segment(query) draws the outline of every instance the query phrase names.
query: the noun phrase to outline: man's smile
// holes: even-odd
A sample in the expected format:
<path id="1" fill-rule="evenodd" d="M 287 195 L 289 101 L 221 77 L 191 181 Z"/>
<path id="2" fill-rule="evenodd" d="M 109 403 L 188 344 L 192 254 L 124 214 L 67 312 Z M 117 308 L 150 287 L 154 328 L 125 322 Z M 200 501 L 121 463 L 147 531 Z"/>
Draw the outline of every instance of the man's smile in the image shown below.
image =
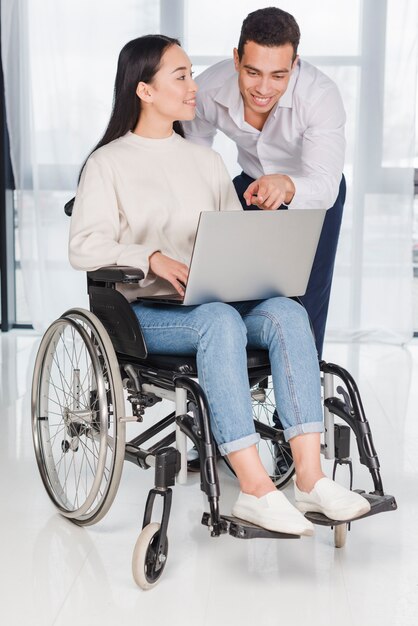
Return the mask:
<path id="1" fill-rule="evenodd" d="M 253 101 L 257 106 L 259 106 L 263 107 L 270 104 L 273 100 L 275 96 L 271 96 L 265 97 L 267 96 L 261 96 L 254 94 L 250 94 Z"/>

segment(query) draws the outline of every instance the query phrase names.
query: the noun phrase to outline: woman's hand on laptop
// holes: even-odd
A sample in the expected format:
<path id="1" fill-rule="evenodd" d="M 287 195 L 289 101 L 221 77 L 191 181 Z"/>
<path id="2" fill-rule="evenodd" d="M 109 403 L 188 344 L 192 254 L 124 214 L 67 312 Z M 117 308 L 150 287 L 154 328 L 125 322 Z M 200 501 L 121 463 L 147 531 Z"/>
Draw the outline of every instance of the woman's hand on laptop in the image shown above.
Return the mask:
<path id="1" fill-rule="evenodd" d="M 170 282 L 176 290 L 181 296 L 184 296 L 184 288 L 187 282 L 189 269 L 186 265 L 175 260 L 159 252 L 154 252 L 149 259 L 149 267 L 154 274 Z"/>

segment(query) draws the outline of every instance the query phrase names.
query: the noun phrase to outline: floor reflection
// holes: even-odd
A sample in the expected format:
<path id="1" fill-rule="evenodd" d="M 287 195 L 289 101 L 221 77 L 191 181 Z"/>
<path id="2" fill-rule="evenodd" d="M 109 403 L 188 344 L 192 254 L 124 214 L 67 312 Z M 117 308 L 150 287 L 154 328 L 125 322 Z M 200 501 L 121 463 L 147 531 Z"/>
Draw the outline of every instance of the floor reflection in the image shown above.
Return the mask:
<path id="1" fill-rule="evenodd" d="M 231 626 L 248 623 L 271 624 L 287 620 L 296 626 L 308 621 L 314 626 L 323 626 L 325 609 L 328 621 L 344 626 L 366 623 L 370 626 L 415 625 L 418 621 L 417 535 L 418 495 L 416 488 L 418 477 L 418 341 L 405 348 L 387 345 L 363 345 L 327 344 L 325 358 L 346 368 L 357 380 L 382 467 L 383 482 L 387 491 L 396 497 L 399 508 L 396 513 L 388 513 L 354 523 L 345 548 L 335 551 L 331 530 L 318 527 L 314 537 L 291 541 L 266 541 L 240 542 L 228 536 L 213 540 L 200 524 L 201 513 L 208 508 L 203 502 L 197 475 L 184 487 L 175 487 L 169 531 L 170 551 L 166 572 L 158 588 L 146 594 L 137 589 L 132 580 L 129 563 L 140 525 L 147 493 L 152 484 L 152 474 L 130 465 L 126 466 L 116 499 L 107 517 L 95 526 L 82 528 L 57 515 L 45 492 L 33 453 L 30 413 L 30 390 L 34 361 L 40 338 L 32 333 L 11 332 L 0 336 L 0 429 L 0 485 L 3 507 L 0 523 L 0 602 L 3 622 L 8 625 L 52 626 L 129 624 L 142 621 L 207 623 L 220 617 Z M 227 513 L 236 496 L 237 486 L 233 477 L 221 468 L 221 509 Z M 361 487 L 368 470 L 356 463 L 354 487 Z M 353 438 L 351 456 L 357 457 Z M 368 475 L 364 487 L 372 486 Z M 285 493 L 292 498 L 291 487 Z"/>
<path id="2" fill-rule="evenodd" d="M 75 601 L 79 604 L 89 604 L 92 600 L 92 590 L 99 580 L 102 592 L 110 601 L 112 592 L 104 565 L 90 533 L 85 528 L 79 527 L 55 513 L 47 522 L 37 535 L 34 542 L 32 557 L 32 596 L 35 602 L 36 613 L 43 619 L 46 624 L 56 617 L 68 594 L 68 590 L 73 587 L 77 579 L 82 575 L 83 585 L 77 585 L 77 593 Z"/>

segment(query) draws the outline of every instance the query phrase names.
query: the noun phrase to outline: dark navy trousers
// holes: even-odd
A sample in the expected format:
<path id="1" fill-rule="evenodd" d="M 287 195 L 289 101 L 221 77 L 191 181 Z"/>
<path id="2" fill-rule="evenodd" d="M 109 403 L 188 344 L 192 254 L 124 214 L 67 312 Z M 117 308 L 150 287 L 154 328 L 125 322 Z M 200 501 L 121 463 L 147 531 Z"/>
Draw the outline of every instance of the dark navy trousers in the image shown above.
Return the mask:
<path id="1" fill-rule="evenodd" d="M 300 298 L 309 315 L 313 329 L 319 359 L 323 358 L 322 354 L 325 331 L 335 259 L 346 194 L 346 185 L 344 176 L 342 176 L 338 196 L 333 207 L 327 210 L 318 246 L 305 295 Z M 235 188 L 244 210 L 259 210 L 255 205 L 247 207 L 243 195 L 249 185 L 254 179 L 243 172 L 233 180 Z"/>

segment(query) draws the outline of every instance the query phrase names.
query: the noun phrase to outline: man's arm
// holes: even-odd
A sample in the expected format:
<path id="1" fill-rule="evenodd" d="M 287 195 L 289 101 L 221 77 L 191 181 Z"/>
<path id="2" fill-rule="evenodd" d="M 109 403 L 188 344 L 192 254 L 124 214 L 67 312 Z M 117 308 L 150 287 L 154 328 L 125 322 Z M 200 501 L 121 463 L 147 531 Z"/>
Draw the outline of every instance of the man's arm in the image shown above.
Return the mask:
<path id="1" fill-rule="evenodd" d="M 289 204 L 289 208 L 300 208 L 327 209 L 332 207 L 338 194 L 339 185 L 341 180 L 344 161 L 345 145 L 344 131 L 345 113 L 340 95 L 336 87 L 333 86 L 322 94 L 320 98 L 310 106 L 307 116 L 308 123 L 302 137 L 300 172 L 290 177 L 281 173 L 278 166 L 279 173 L 261 176 L 249 186 L 244 196 L 249 204 L 255 204 L 264 209 L 277 209 L 282 203 Z"/>
<path id="2" fill-rule="evenodd" d="M 337 196 L 343 170 L 346 141 L 345 143 L 344 129 L 346 118 L 342 100 L 337 87 L 333 85 L 333 89 L 328 90 L 311 109 L 309 117 L 309 124 L 303 135 L 302 142 L 301 173 L 292 177 L 295 187 L 295 194 L 290 206 L 294 208 L 329 208 L 333 206 Z"/>

